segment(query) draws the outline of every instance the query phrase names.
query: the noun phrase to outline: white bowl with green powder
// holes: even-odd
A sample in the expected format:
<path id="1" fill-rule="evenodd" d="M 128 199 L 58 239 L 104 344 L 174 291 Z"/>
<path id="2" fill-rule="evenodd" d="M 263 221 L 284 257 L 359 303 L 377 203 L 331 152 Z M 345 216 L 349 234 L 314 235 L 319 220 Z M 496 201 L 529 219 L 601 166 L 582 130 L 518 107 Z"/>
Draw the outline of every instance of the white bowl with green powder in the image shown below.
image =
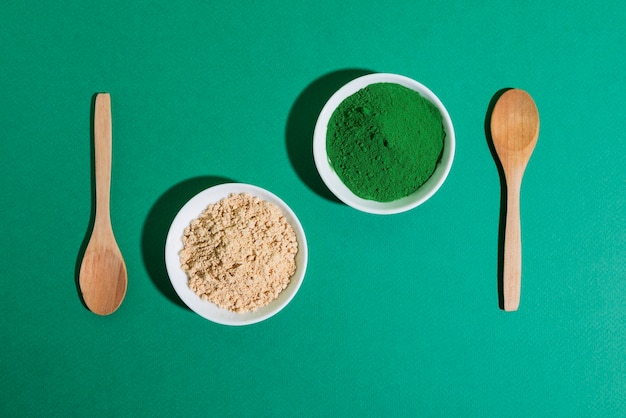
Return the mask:
<path id="1" fill-rule="evenodd" d="M 331 97 L 321 111 L 315 128 L 313 148 L 315 164 L 322 179 L 329 189 L 344 203 L 356 209 L 373 214 L 394 214 L 409 210 L 425 202 L 440 188 L 449 173 L 455 153 L 455 134 L 449 114 L 439 99 L 428 88 L 416 81 L 404 76 L 386 73 L 376 73 L 360 77 L 346 84 Z"/>

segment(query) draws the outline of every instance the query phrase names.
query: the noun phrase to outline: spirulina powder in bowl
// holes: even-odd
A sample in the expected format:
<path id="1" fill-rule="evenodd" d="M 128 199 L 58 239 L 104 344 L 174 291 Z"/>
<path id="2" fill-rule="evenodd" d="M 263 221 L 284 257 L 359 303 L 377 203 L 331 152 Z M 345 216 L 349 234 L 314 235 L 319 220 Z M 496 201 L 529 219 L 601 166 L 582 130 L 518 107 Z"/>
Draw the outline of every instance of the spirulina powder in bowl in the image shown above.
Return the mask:
<path id="1" fill-rule="evenodd" d="M 415 91 L 399 84 L 383 82 L 369 85 L 344 100 L 333 113 L 328 123 L 326 147 L 328 158 L 331 166 L 344 184 L 356 195 L 362 198 L 382 202 L 393 201 L 412 194 L 431 177 L 442 155 L 445 135 L 441 114 L 435 105 Z"/>

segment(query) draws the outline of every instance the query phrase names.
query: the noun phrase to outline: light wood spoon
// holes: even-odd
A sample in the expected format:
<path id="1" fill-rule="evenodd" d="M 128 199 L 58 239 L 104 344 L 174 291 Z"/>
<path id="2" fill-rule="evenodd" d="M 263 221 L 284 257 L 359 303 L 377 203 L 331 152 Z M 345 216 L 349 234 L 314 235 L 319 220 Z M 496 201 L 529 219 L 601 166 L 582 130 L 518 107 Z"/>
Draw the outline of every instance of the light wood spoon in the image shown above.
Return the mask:
<path id="1" fill-rule="evenodd" d="M 125 263 L 117 244 L 113 233 L 110 216 L 110 193 L 112 150 L 112 128 L 110 98 L 108 92 L 96 95 L 93 132 L 94 136 L 96 199 L 96 210 L 93 230 L 82 261 L 79 276 L 79 284 L 84 302 L 91 311 L 100 315 L 107 315 L 113 313 L 121 304 L 125 296 L 127 285 L 127 273 Z"/>
<path id="2" fill-rule="evenodd" d="M 506 217 L 504 235 L 502 269 L 502 288 L 503 306 L 505 311 L 516 311 L 519 306 L 521 287 L 521 267 L 522 263 L 521 252 L 520 199 L 521 182 L 526 167 L 537 141 L 539 130 L 539 117 L 537 108 L 532 98 L 527 92 L 517 89 L 512 89 L 507 91 L 499 97 L 492 111 L 490 125 L 492 141 L 503 171 L 506 183 Z"/>

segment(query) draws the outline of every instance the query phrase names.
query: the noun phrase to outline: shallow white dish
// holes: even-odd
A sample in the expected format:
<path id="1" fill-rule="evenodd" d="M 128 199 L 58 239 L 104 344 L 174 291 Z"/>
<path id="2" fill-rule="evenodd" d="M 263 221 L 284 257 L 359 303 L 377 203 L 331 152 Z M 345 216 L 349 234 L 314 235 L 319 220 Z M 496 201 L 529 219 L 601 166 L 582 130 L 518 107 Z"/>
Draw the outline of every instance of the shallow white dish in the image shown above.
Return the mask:
<path id="1" fill-rule="evenodd" d="M 446 109 L 437 96 L 421 83 L 407 77 L 395 74 L 385 73 L 375 73 L 356 78 L 339 89 L 327 102 L 320 113 L 314 131 L 313 150 L 315 163 L 321 178 L 334 195 L 346 204 L 361 211 L 376 214 L 394 214 L 409 210 L 425 202 L 439 189 L 445 180 L 451 168 L 455 151 L 455 134 L 451 119 Z M 380 202 L 364 199 L 356 195 L 343 183 L 329 163 L 326 147 L 327 125 L 332 115 L 341 102 L 363 88 L 371 84 L 384 82 L 393 83 L 412 89 L 431 102 L 438 108 L 442 116 L 445 135 L 442 157 L 433 174 L 419 189 L 410 195 L 391 202 Z"/>
<path id="2" fill-rule="evenodd" d="M 165 248 L 165 257 L 166 267 L 171 283 L 181 300 L 194 312 L 207 319 L 220 324 L 238 326 L 256 323 L 264 320 L 274 315 L 284 308 L 293 298 L 301 286 L 306 271 L 308 256 L 308 249 L 305 234 L 300 222 L 290 207 L 274 194 L 257 186 L 239 183 L 228 183 L 212 187 L 201 192 L 188 201 L 180 210 L 174 219 L 168 233 Z M 296 256 L 296 270 L 290 281 L 289 285 L 280 293 L 279 297 L 267 305 L 252 312 L 238 313 L 223 309 L 208 301 L 204 301 L 187 286 L 187 274 L 180 266 L 179 252 L 183 249 L 182 238 L 185 228 L 206 209 L 209 204 L 217 202 L 233 193 L 246 193 L 277 205 L 295 232 L 298 243 L 298 252 Z"/>

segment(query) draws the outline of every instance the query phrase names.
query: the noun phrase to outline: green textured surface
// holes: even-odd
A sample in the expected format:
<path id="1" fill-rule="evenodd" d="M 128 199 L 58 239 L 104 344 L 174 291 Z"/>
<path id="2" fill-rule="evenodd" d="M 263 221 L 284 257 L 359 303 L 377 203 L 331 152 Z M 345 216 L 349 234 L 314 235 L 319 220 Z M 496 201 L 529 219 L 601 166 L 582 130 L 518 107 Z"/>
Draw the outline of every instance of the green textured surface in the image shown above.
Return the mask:
<path id="1" fill-rule="evenodd" d="M 222 2 L 118 1 L 7 2 L 0 13 L 0 176 L 2 180 L 0 362 L 0 416 L 621 416 L 626 409 L 626 146 L 623 126 L 626 103 L 626 10 L 621 2 L 460 2 Z M 308 235 L 310 259 L 305 281 L 291 304 L 270 320 L 240 329 L 213 324 L 182 307 L 167 280 L 162 253 L 166 230 L 177 209 L 193 194 L 224 179 L 256 184 L 282 197 L 298 215 Z M 429 202 L 405 214 L 382 216 L 362 214 L 331 199 L 315 173 L 310 149 L 313 124 L 324 102 L 344 81 L 371 71 L 398 73 L 418 80 L 438 95 L 452 116 L 457 138 L 457 154 L 447 182 Z M 541 133 L 522 185 L 523 283 L 520 311 L 508 314 L 498 309 L 497 272 L 500 179 L 485 139 L 484 120 L 491 97 L 503 87 L 520 87 L 533 95 L 541 115 Z M 91 219 L 90 124 L 92 94 L 109 90 L 113 108 L 113 148 L 112 221 L 130 275 L 127 296 L 119 310 L 109 317 L 94 316 L 81 305 L 75 284 L 77 259 Z"/>
<path id="2" fill-rule="evenodd" d="M 327 156 L 331 166 L 343 183 L 357 196 L 380 202 L 389 202 L 403 198 L 414 192 L 430 178 L 442 156 L 445 135 L 441 113 L 436 105 L 416 92 L 401 85 L 387 82 L 371 84 L 344 99 L 333 112 L 327 124 L 326 145 Z"/>

